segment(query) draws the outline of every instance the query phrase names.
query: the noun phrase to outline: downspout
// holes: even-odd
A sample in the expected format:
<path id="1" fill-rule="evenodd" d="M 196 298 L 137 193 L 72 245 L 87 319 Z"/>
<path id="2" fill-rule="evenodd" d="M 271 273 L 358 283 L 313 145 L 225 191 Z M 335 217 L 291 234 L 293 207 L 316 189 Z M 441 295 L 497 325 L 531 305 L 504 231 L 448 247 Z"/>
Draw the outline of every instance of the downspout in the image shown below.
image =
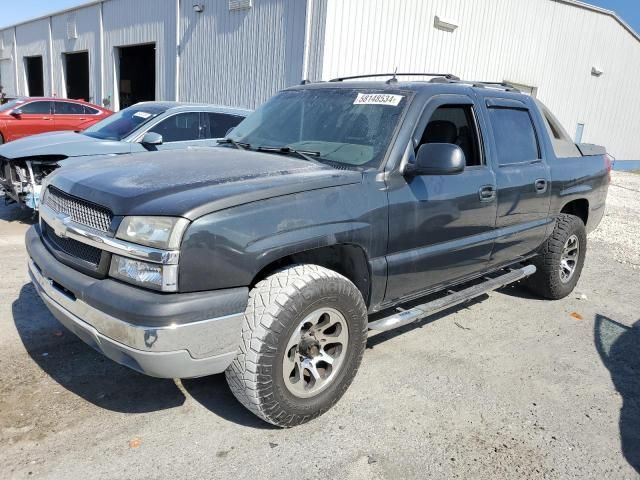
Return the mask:
<path id="1" fill-rule="evenodd" d="M 12 92 L 16 95 L 20 95 L 21 93 L 19 85 L 18 63 L 17 52 L 17 27 L 14 27 L 13 42 L 13 47 L 14 69 L 14 82 L 15 92 Z"/>
<path id="2" fill-rule="evenodd" d="M 48 25 L 48 42 L 49 72 L 50 92 L 51 96 L 55 96 L 54 87 L 53 59 L 52 34 L 52 18 L 50 15 Z"/>
<path id="3" fill-rule="evenodd" d="M 103 2 L 100 2 L 99 7 L 99 36 L 98 55 L 99 59 L 98 63 L 99 77 L 99 96 L 96 102 L 99 106 L 104 106 L 104 96 L 105 92 L 104 87 L 105 80 L 104 71 L 104 35 L 103 12 Z M 110 109 L 114 106 L 110 105 Z"/>
<path id="4" fill-rule="evenodd" d="M 308 76 L 309 74 L 309 59 L 311 51 L 311 31 L 313 24 L 313 4 L 314 0 L 307 0 L 306 5 L 306 14 L 305 33 L 304 46 L 303 59 L 302 80 L 309 80 Z"/>
<path id="5" fill-rule="evenodd" d="M 181 19 L 180 0 L 175 0 L 176 14 L 176 39 L 175 43 L 176 47 L 175 70 L 174 89 L 175 101 L 178 102 L 180 97 L 179 92 L 180 70 L 181 47 L 180 28 Z"/>

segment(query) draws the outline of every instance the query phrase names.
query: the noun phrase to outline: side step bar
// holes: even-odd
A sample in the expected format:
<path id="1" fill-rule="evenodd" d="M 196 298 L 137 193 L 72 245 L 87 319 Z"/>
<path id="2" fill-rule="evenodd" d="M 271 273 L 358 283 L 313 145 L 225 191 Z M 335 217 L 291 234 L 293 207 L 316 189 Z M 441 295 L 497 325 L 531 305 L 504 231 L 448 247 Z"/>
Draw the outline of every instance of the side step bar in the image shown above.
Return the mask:
<path id="1" fill-rule="evenodd" d="M 372 322 L 368 324 L 369 329 L 377 331 L 387 331 L 404 326 L 459 304 L 464 303 L 484 294 L 520 280 L 532 275 L 537 271 L 535 265 L 528 265 L 521 268 L 512 270 L 498 277 L 488 279 L 481 283 L 456 292 L 451 292 L 447 295 L 443 297 L 414 307 L 408 310 L 402 310 L 390 316 Z"/>

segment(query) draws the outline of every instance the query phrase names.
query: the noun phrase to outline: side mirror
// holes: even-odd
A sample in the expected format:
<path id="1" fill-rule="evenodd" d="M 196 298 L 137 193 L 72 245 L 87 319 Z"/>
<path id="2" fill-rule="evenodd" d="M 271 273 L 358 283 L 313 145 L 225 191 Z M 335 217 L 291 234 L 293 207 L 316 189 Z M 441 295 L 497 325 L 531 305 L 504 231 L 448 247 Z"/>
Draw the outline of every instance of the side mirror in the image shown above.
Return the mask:
<path id="1" fill-rule="evenodd" d="M 23 113 L 21 109 L 14 109 L 10 114 L 15 117 L 18 117 L 22 115 Z"/>
<path id="2" fill-rule="evenodd" d="M 153 132 L 146 132 L 139 143 L 145 146 L 157 146 L 163 144 L 163 138 L 160 134 Z"/>
<path id="3" fill-rule="evenodd" d="M 466 162 L 464 153 L 460 147 L 454 144 L 444 143 L 428 143 L 420 146 L 415 159 L 415 163 L 410 163 L 406 165 L 404 173 L 410 175 L 451 175 L 463 172 Z"/>

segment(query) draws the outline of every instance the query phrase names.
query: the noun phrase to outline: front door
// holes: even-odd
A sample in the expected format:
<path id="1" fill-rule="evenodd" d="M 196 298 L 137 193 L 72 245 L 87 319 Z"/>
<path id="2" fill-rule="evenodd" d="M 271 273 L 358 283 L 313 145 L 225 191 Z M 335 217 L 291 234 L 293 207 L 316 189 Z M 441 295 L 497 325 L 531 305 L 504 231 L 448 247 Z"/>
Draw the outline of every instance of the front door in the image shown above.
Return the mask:
<path id="1" fill-rule="evenodd" d="M 550 221 L 549 215 L 551 184 L 550 174 L 532 111 L 523 101 L 495 96 L 485 97 L 485 113 L 491 126 L 490 133 L 497 187 L 498 205 L 496 224 L 496 240 L 490 263 L 492 267 L 511 262 L 536 250 L 544 240 Z"/>
<path id="2" fill-rule="evenodd" d="M 55 130 L 55 124 L 51 109 L 51 102 L 47 101 L 32 101 L 34 102 L 25 103 L 17 106 L 15 110 L 19 110 L 20 114 L 13 115 L 13 119 L 10 125 L 10 135 L 12 140 L 35 134 L 47 132 Z"/>
<path id="3" fill-rule="evenodd" d="M 416 152 L 422 143 L 449 143 L 459 145 L 465 154 L 466 166 L 464 172 L 453 175 L 427 175 L 403 178 L 399 174 L 389 180 L 389 236 L 387 262 L 388 268 L 388 280 L 385 300 L 390 301 L 418 295 L 443 284 L 471 276 L 486 268 L 492 251 L 496 212 L 496 183 L 493 171 L 485 160 L 482 138 L 479 132 L 480 119 L 471 98 L 463 95 L 447 95 L 433 98 L 426 108 L 413 140 Z"/>

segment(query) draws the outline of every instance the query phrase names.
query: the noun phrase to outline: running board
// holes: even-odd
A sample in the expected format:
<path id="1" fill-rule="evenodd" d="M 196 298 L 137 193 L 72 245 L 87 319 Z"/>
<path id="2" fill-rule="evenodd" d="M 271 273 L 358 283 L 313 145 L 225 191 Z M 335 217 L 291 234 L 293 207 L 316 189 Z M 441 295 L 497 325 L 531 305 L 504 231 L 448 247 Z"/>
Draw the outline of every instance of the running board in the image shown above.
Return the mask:
<path id="1" fill-rule="evenodd" d="M 484 294 L 520 280 L 532 275 L 537 271 L 535 265 L 528 265 L 521 268 L 512 270 L 507 273 L 495 278 L 487 278 L 484 282 L 456 292 L 451 291 L 444 297 L 419 305 L 407 310 L 402 310 L 390 316 L 369 323 L 368 328 L 377 331 L 386 331 L 401 327 L 409 324 L 459 304 L 467 302 Z"/>

